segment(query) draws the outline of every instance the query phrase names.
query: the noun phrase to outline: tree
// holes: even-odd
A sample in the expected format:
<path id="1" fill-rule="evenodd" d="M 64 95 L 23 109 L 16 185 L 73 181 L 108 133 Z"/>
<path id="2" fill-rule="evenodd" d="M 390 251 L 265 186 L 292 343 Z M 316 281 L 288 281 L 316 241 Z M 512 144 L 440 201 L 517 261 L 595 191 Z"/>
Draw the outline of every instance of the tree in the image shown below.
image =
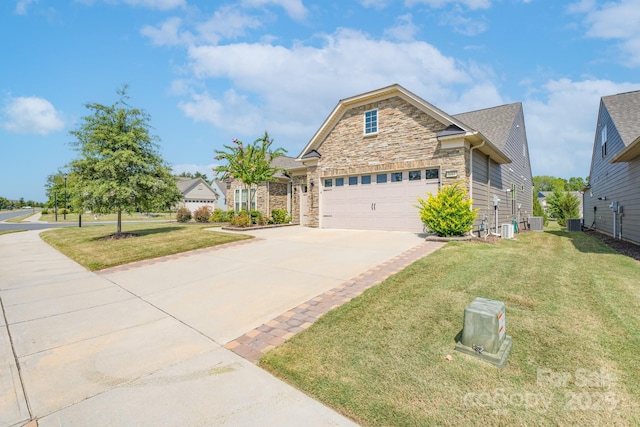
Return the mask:
<path id="1" fill-rule="evenodd" d="M 429 192 L 427 199 L 417 198 L 419 206 L 415 206 L 420 210 L 420 218 L 430 231 L 444 237 L 461 236 L 472 230 L 473 224 L 477 216 L 478 209 L 472 209 L 472 201 L 468 199 L 466 190 L 460 186 L 460 182 L 455 184 L 443 187 L 435 196 Z"/>
<path id="2" fill-rule="evenodd" d="M 565 189 L 565 190 L 570 191 L 580 191 L 587 186 L 586 181 L 586 180 L 580 177 L 571 177 L 570 179 L 569 177 L 568 185 Z"/>
<path id="3" fill-rule="evenodd" d="M 540 217 L 544 218 L 543 219 L 543 224 L 544 226 L 548 225 L 548 216 L 541 204 L 537 196 L 537 192 L 534 191 L 533 200 L 533 216 Z"/>
<path id="4" fill-rule="evenodd" d="M 566 225 L 568 219 L 579 217 L 579 211 L 580 201 L 575 195 L 569 192 L 563 192 L 556 189 L 547 199 L 547 204 L 549 205 L 549 209 L 553 217 L 557 219 L 559 225 L 564 226 Z"/>
<path id="5" fill-rule="evenodd" d="M 226 180 L 239 180 L 243 182 L 246 188 L 248 193 L 253 193 L 249 190 L 254 186 L 264 182 L 275 181 L 274 174 L 280 171 L 285 172 L 284 168 L 272 167 L 273 160 L 285 154 L 286 150 L 283 148 L 271 149 L 273 141 L 265 130 L 264 135 L 245 147 L 242 142 L 234 138 L 233 141 L 234 145 L 224 145 L 224 150 L 214 150 L 216 160 L 225 160 L 226 164 L 212 168 L 217 179 Z M 247 210 L 249 213 L 251 204 L 255 195 L 251 194 L 247 199 Z"/>
<path id="6" fill-rule="evenodd" d="M 77 140 L 71 143 L 80 156 L 69 165 L 70 174 L 77 176 L 72 185 L 78 207 L 98 212 L 117 212 L 117 235 L 122 235 L 122 213 L 155 206 L 167 207 L 180 199 L 181 195 L 168 166 L 158 153 L 157 138 L 149 134 L 149 115 L 142 111 L 127 105 L 126 84 L 117 92 L 121 99 L 109 106 L 93 102 L 84 105 L 94 113 L 82 118 L 82 123 L 78 129 L 70 132 Z"/>
<path id="7" fill-rule="evenodd" d="M 198 171 L 194 173 L 188 172 L 182 172 L 176 176 L 179 176 L 177 177 L 192 178 L 202 178 L 205 182 L 210 183 L 210 182 L 207 175 Z"/>
<path id="8" fill-rule="evenodd" d="M 4 197 L 1 197 L 0 195 L 0 209 L 6 209 L 9 205 L 10 207 L 10 201 Z"/>

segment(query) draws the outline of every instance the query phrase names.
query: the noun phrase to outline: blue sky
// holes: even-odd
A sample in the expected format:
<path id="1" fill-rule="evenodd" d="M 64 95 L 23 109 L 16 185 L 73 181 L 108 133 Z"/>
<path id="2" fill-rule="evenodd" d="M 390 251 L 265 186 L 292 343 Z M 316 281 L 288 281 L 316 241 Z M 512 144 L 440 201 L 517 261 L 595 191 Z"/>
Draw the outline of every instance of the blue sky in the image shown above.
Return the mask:
<path id="1" fill-rule="evenodd" d="M 211 177 L 215 149 L 235 138 L 251 142 L 267 130 L 290 155 L 296 157 L 340 99 L 397 83 L 451 114 L 522 101 L 534 175 L 588 176 L 600 96 L 640 89 L 640 0 L 558 2 L 547 0 L 250 0 L 230 1 L 172 0 L 4 0 L 0 6 L 0 54 L 0 197 L 45 201 L 45 180 L 76 157 L 69 134 L 89 112 L 83 105 L 89 102 L 111 104 L 117 100 L 116 88 L 129 84 L 130 104 L 149 112 L 154 134 L 160 137 L 160 153 L 176 172 L 205 172 Z"/>

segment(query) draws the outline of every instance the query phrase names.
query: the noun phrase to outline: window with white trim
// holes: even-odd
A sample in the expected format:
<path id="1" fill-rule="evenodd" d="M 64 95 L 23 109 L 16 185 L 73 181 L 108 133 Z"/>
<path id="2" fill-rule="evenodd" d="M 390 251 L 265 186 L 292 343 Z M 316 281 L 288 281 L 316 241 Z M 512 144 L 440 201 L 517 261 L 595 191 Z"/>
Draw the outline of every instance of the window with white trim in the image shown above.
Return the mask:
<path id="1" fill-rule="evenodd" d="M 602 158 L 604 158 L 607 154 L 607 128 L 606 124 L 602 127 L 601 132 L 601 144 Z"/>
<path id="2" fill-rule="evenodd" d="M 364 131 L 365 135 L 368 134 L 374 134 L 378 132 L 378 118 L 377 114 L 378 110 L 374 108 L 373 110 L 365 111 L 364 116 Z"/>
<path id="3" fill-rule="evenodd" d="M 234 194 L 234 211 L 238 212 L 246 209 L 247 203 L 247 195 L 249 194 L 247 189 L 235 189 Z M 256 189 L 251 189 L 251 194 L 250 209 L 255 211 L 256 207 L 256 199 L 255 195 Z"/>

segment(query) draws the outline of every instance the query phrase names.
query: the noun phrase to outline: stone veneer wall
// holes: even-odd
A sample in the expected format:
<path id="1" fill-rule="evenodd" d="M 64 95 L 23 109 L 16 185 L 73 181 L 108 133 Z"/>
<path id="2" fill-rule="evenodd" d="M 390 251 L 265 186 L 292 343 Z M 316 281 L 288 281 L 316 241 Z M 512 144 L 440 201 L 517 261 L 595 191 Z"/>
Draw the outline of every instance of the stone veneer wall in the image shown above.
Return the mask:
<path id="1" fill-rule="evenodd" d="M 270 218 L 272 209 L 287 209 L 287 195 L 288 183 L 284 182 L 270 182 L 269 184 L 265 183 L 259 184 L 256 191 L 256 208 Z M 241 181 L 234 181 L 227 191 L 227 209 L 233 211 L 235 208 L 235 189 L 244 189 L 245 187 Z M 271 193 L 269 197 L 269 192 Z"/>
<path id="2" fill-rule="evenodd" d="M 445 185 L 461 181 L 465 181 L 468 190 L 468 148 L 462 147 L 443 149 L 435 135 L 447 127 L 398 96 L 381 101 L 353 108 L 346 111 L 318 149 L 321 155 L 317 165 L 308 167 L 308 180 L 314 179 L 315 185 L 309 187 L 308 207 L 309 211 L 309 227 L 319 227 L 319 193 L 321 180 L 326 177 L 351 175 L 432 167 L 441 167 L 441 183 Z M 364 135 L 364 111 L 378 108 L 378 133 L 373 135 Z M 445 170 L 458 170 L 457 178 L 444 178 Z"/>

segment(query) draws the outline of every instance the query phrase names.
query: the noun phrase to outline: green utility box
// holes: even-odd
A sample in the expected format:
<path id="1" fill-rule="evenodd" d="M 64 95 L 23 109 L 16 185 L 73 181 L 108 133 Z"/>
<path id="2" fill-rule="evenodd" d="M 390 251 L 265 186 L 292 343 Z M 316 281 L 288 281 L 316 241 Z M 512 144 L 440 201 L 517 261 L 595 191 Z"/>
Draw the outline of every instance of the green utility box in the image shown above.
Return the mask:
<path id="1" fill-rule="evenodd" d="M 455 346 L 456 350 L 479 358 L 502 368 L 506 363 L 512 344 L 511 337 L 506 334 L 506 308 L 503 302 L 477 297 L 464 309 L 464 320 L 463 329 Z"/>

